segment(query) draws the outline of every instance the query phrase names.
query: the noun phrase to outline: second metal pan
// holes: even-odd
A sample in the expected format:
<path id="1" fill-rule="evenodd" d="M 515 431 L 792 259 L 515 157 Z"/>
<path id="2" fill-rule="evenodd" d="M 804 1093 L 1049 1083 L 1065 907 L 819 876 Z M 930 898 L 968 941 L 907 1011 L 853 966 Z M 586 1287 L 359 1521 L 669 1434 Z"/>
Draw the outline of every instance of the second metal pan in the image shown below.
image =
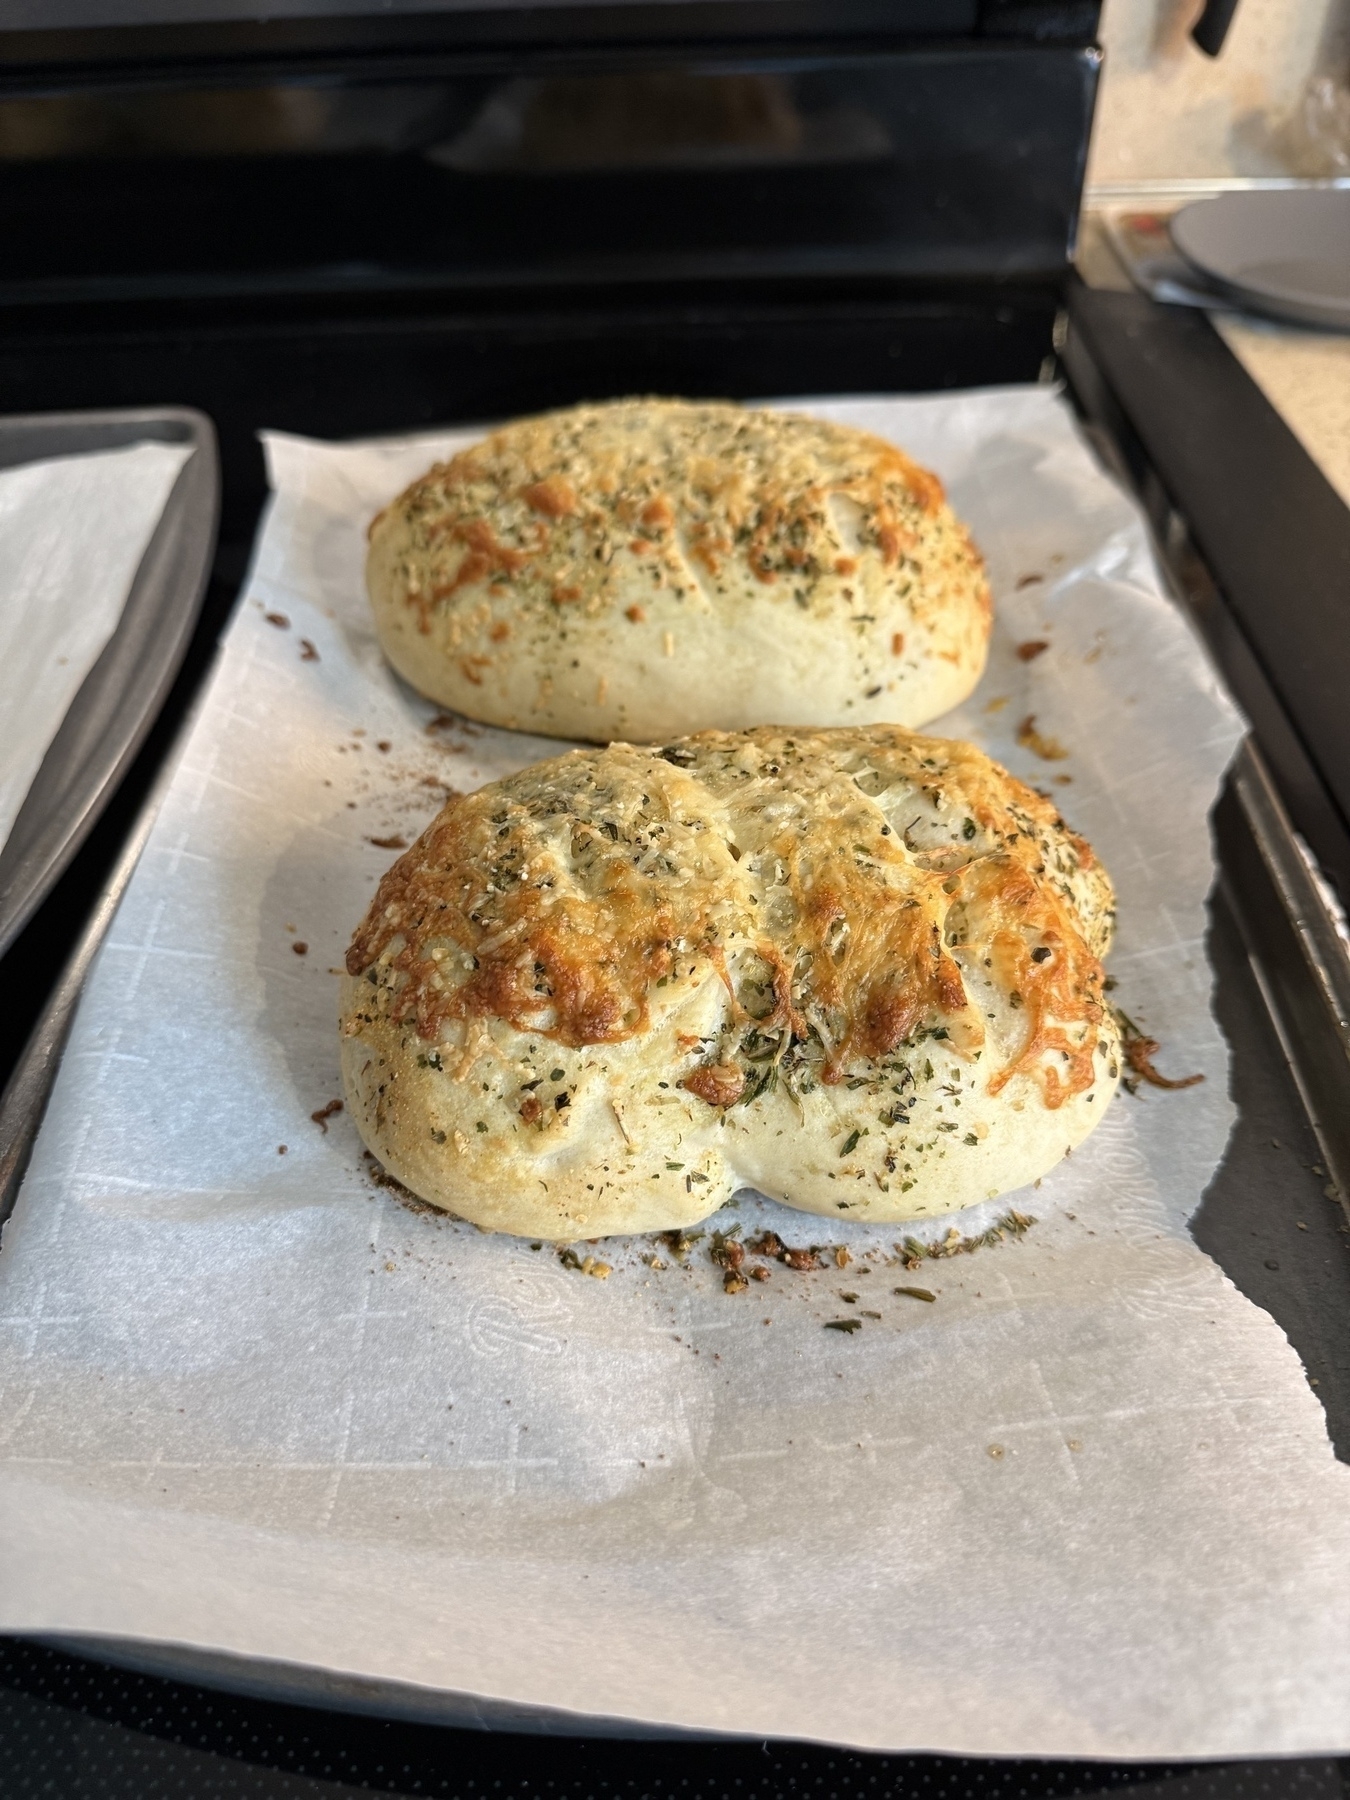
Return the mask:
<path id="1" fill-rule="evenodd" d="M 220 502 L 220 475 L 214 427 L 205 415 L 187 407 L 0 417 L 0 468 L 149 441 L 189 445 L 191 449 L 140 562 L 116 630 L 83 683 L 43 761 L 0 854 L 0 955 L 8 948 L 63 871 L 115 790 L 156 716 L 184 657 L 204 594 L 213 555 Z"/>

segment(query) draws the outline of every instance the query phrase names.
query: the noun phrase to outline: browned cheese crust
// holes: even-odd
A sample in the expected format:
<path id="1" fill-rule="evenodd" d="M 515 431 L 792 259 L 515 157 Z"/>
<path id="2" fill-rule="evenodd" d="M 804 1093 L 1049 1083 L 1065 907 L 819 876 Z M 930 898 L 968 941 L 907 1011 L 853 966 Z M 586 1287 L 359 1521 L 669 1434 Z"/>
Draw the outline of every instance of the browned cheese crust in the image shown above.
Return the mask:
<path id="1" fill-rule="evenodd" d="M 487 722 L 574 737 L 649 741 L 707 726 L 737 728 L 787 716 L 815 725 L 884 719 L 919 725 L 967 696 L 984 666 L 991 608 L 982 562 L 934 477 L 882 438 L 830 421 L 728 405 L 646 400 L 578 408 L 510 424 L 414 482 L 371 526 L 368 584 L 382 643 L 394 666 L 429 697 Z"/>
<path id="2" fill-rule="evenodd" d="M 746 1181 L 808 1209 L 895 1219 L 966 1204 L 1038 1175 L 1092 1128 L 1119 1074 L 1116 1030 L 1103 1003 L 1101 961 L 1112 932 L 1113 896 L 1105 871 L 1049 804 L 969 745 L 877 726 L 856 731 L 707 733 L 653 751 L 628 745 L 566 755 L 453 801 L 385 877 L 349 952 L 343 1029 L 352 1109 L 373 1151 L 419 1194 L 488 1225 L 559 1237 L 688 1222 Z M 853 1134 L 849 1193 L 839 1190 L 838 1138 Z M 663 1182 L 662 1157 L 699 1183 Z"/>

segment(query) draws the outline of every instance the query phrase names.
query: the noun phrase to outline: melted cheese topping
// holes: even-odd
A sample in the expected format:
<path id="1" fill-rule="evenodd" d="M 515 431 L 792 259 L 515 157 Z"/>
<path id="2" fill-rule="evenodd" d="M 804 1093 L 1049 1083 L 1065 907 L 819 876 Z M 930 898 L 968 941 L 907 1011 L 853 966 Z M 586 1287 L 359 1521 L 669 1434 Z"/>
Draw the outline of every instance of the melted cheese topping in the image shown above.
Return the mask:
<path id="1" fill-rule="evenodd" d="M 623 586 L 623 574 L 638 562 L 646 580 L 708 605 L 730 563 L 739 560 L 762 588 L 806 606 L 854 606 L 859 551 L 867 547 L 910 596 L 916 618 L 943 607 L 948 586 L 972 588 L 987 619 L 990 602 L 980 557 L 945 503 L 941 483 L 891 444 L 861 430 L 827 421 L 719 404 L 628 400 L 514 422 L 430 471 L 393 504 L 411 528 L 400 580 L 422 631 L 430 632 L 432 615 L 466 590 L 547 606 L 601 610 Z"/>
<path id="2" fill-rule="evenodd" d="M 728 992 L 726 1032 L 684 1086 L 714 1107 L 734 1104 L 759 1061 L 793 1059 L 832 1085 L 930 1034 L 969 1058 L 986 1043 L 987 991 L 1018 1016 L 1021 1041 L 989 1085 L 995 1093 L 1017 1073 L 1033 1074 L 1048 1108 L 1091 1086 L 1102 1010 L 1100 957 L 1111 940 L 1113 897 L 1105 872 L 1049 805 L 971 746 L 875 727 L 812 732 L 704 733 L 655 751 L 627 745 L 567 754 L 452 801 L 385 877 L 346 958 L 350 973 L 368 976 L 386 1012 L 435 1044 L 457 1023 L 492 1018 L 572 1047 L 621 1041 L 655 1029 L 711 971 Z"/>

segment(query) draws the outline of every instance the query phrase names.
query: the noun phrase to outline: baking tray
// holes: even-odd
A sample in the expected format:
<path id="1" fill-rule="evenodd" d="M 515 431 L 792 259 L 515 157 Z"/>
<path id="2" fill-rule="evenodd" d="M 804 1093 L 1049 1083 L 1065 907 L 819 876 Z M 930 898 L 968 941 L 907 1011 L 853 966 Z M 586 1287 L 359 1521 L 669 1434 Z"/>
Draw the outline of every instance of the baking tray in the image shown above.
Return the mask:
<path id="1" fill-rule="evenodd" d="M 1253 743 L 1246 743 L 1236 760 L 1222 805 L 1226 823 L 1219 835 L 1222 890 L 1212 901 L 1211 958 L 1218 973 L 1237 1087 L 1263 1096 L 1264 1145 L 1248 1141 L 1255 1116 L 1243 1092 L 1243 1118 L 1207 1197 L 1196 1235 L 1246 1292 L 1280 1318 L 1310 1369 L 1326 1370 L 1326 1356 L 1316 1328 L 1345 1314 L 1332 1306 L 1310 1334 L 1288 1321 L 1288 1290 L 1297 1257 L 1321 1263 L 1335 1241 L 1339 1210 L 1324 1193 L 1325 1177 L 1315 1173 L 1323 1149 L 1300 1114 L 1299 1095 L 1285 1091 L 1290 1081 L 1264 1012 L 1262 991 L 1250 992 L 1257 971 L 1245 953 L 1233 920 L 1230 896 L 1251 904 L 1257 896 L 1243 869 L 1254 855 L 1270 870 L 1277 919 L 1288 924 L 1294 944 L 1334 982 L 1335 924 L 1312 883 L 1298 843 Z M 64 1653 L 97 1658 L 124 1668 L 269 1701 L 418 1723 L 564 1736 L 648 1735 L 596 1718 L 580 1719 L 482 1702 L 462 1695 L 434 1694 L 392 1682 L 356 1680 L 323 1671 L 166 1646 L 68 1638 L 45 1641 Z M 77 967 L 58 995 L 55 1015 L 40 1033 L 19 1074 L 30 1095 L 25 1121 L 33 1121 L 55 1067 L 66 1013 L 83 970 Z M 1345 1399 L 1335 1369 L 1324 1375 L 1328 1417 L 1343 1453 L 1347 1445 Z M 1256 1236 L 1252 1222 L 1268 1231 L 1302 1233 L 1276 1245 Z M 1275 1173 L 1262 1149 L 1279 1144 L 1289 1153 Z M 1297 904 L 1280 910 L 1280 896 L 1298 886 Z M 1270 1208 L 1272 1173 L 1284 1205 Z M 1265 1252 L 1249 1267 L 1248 1241 Z"/>
<path id="2" fill-rule="evenodd" d="M 157 715 L 185 655 L 206 588 L 214 550 L 220 503 L 220 473 L 214 426 L 204 414 L 188 407 L 60 413 L 0 418 L 0 469 L 44 459 L 107 450 L 147 440 L 191 447 L 140 562 L 116 630 L 80 688 L 46 754 L 0 854 L 0 956 L 8 949 L 64 870 L 118 786 Z"/>
<path id="3" fill-rule="evenodd" d="M 1195 1236 L 1248 1296 L 1273 1314 L 1289 1334 L 1318 1386 L 1338 1454 L 1350 1460 L 1350 1356 L 1343 1323 L 1350 1310 L 1350 1273 L 1341 1208 L 1322 1171 L 1331 1162 L 1299 1100 L 1309 1098 L 1308 1057 L 1288 1057 L 1298 1030 L 1277 1011 L 1278 1037 L 1269 1018 L 1285 991 L 1312 1007 L 1324 1033 L 1336 1036 L 1335 996 L 1341 978 L 1327 962 L 1336 928 L 1317 891 L 1307 892 L 1307 865 L 1291 824 L 1265 773 L 1274 746 L 1262 731 L 1262 749 L 1245 751 L 1216 820 L 1221 884 L 1212 905 L 1211 955 L 1219 975 L 1219 1007 L 1234 1053 L 1234 1092 L 1242 1110 L 1228 1155 L 1195 1221 Z M 425 1696 L 387 1690 L 356 1695 L 310 1671 L 181 1655 L 174 1646 L 157 1649 L 85 1639 L 76 1653 L 241 1694 L 267 1695 L 272 1701 L 406 1721 L 430 1718 Z M 15 1077 L 0 1116 L 0 1144 L 24 1107 L 35 1129 L 83 972 L 103 931 L 96 919 Z M 1173 519 L 1154 518 L 1165 560 L 1182 560 Z M 1205 629 L 1203 592 L 1193 585 L 1178 596 Z M 1323 1102 L 1317 1120 L 1325 1136 L 1336 1109 Z M 669 1745 L 666 1756 L 693 1754 L 690 1745 Z M 1119 421 L 1100 415 L 1093 422 L 1106 430 Z M 1264 938 L 1264 955 L 1253 956 L 1252 939 Z M 296 1729 L 309 1731 L 313 1714 L 301 1715 Z M 1321 989 L 1309 978 L 1327 970 Z M 1323 1058 L 1322 1072 L 1340 1072 Z"/>
<path id="4" fill-rule="evenodd" d="M 0 1229 L 11 1214 L 40 1127 L 85 980 L 137 864 L 176 769 L 179 751 L 186 742 L 198 710 L 194 707 L 180 728 L 131 824 L 87 918 L 0 1097 Z M 183 652 L 180 648 L 163 681 L 166 689 Z M 196 609 L 196 600 L 186 616 L 189 628 Z M 136 743 L 144 733 L 144 727 L 137 730 Z"/>
<path id="5" fill-rule="evenodd" d="M 1350 1351 L 1343 1325 L 1350 1308 L 1350 1238 L 1335 1178 L 1342 1170 L 1334 1081 L 1350 1044 L 1337 998 L 1350 978 L 1350 957 L 1253 740 L 1240 747 L 1213 816 L 1218 862 L 1207 937 L 1220 1021 L 1231 1050 L 1233 1095 L 1241 1110 L 1226 1152 L 1191 1226 L 1197 1241 L 1244 1293 L 1278 1320 L 1299 1353 L 1322 1404 L 1337 1455 L 1350 1461 Z M 502 1733 L 507 1740 L 664 1740 L 673 1752 L 701 1742 L 735 1747 L 742 1741 L 724 1736 L 635 1727 L 631 1723 L 548 1711 L 313 1668 L 174 1645 L 65 1635 L 28 1640 L 36 1649 L 264 1704 L 376 1719 L 401 1727 L 435 1727 L 455 1734 Z M 0 1144 L 23 1142 L 25 1159 L 37 1132 L 86 972 L 113 916 L 178 760 L 171 753 L 128 839 L 111 880 L 0 1104 Z M 0 1151 L 0 1220 L 13 1204 L 23 1171 L 18 1159 Z M 1087 1778 L 1075 1791 L 1090 1792 L 1098 1784 Z"/>

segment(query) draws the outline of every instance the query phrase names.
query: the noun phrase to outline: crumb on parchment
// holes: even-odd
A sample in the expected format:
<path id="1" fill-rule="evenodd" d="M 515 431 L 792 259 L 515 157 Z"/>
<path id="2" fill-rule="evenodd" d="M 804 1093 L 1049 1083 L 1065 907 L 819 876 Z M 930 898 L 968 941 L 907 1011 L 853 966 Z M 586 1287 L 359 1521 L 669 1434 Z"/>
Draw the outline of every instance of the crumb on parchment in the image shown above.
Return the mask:
<path id="1" fill-rule="evenodd" d="M 1016 734 L 1016 741 L 1022 747 L 1030 750 L 1042 760 L 1055 761 L 1066 759 L 1071 752 L 1056 738 L 1037 729 L 1035 714 L 1028 714 L 1019 725 Z"/>

